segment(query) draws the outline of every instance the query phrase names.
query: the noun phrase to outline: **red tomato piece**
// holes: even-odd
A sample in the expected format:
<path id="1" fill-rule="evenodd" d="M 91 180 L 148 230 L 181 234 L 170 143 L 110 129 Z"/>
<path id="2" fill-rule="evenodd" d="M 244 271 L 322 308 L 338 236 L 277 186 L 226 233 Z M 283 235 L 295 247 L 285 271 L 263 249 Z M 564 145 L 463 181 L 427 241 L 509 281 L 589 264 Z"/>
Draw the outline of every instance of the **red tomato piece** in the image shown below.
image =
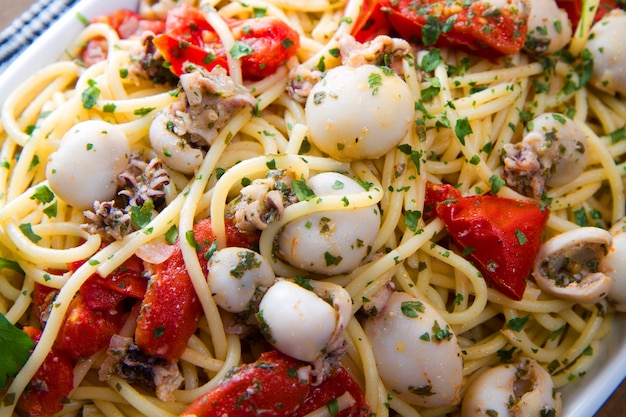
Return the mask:
<path id="1" fill-rule="evenodd" d="M 391 27 L 384 13 L 381 8 L 381 3 L 377 0 L 365 0 L 363 3 L 361 12 L 357 18 L 352 30 L 352 34 L 358 42 L 364 43 L 371 40 L 377 36 L 380 35 L 389 33 Z"/>
<path id="2" fill-rule="evenodd" d="M 326 405 L 331 401 L 347 392 L 354 398 L 355 402 L 351 407 L 336 414 L 335 417 L 368 417 L 370 414 L 370 408 L 359 385 L 344 367 L 340 366 L 334 370 L 332 374 L 325 378 L 323 382 L 317 386 L 313 387 L 303 403 L 291 417 L 302 417 L 315 410 Z"/>
<path id="3" fill-rule="evenodd" d="M 299 36 L 297 32 L 277 17 L 268 16 L 258 18 L 232 21 L 229 25 L 236 40 L 245 44 L 246 48 L 239 48 L 235 45 L 237 52 L 241 54 L 242 73 L 245 79 L 252 80 L 260 80 L 272 74 L 291 57 L 295 55 L 300 45 Z"/>
<path id="4" fill-rule="evenodd" d="M 541 245 L 541 239 L 549 214 L 549 210 L 534 202 L 489 196 L 472 196 L 444 202 L 436 206 L 437 215 L 443 220 L 449 233 L 455 242 L 483 274 L 490 284 L 505 295 L 515 300 L 521 300 L 532 265 Z"/>
<path id="5" fill-rule="evenodd" d="M 210 70 L 219 64 L 228 70 L 226 52 L 220 40 L 200 10 L 188 5 L 181 5 L 168 12 L 164 34 L 156 37 L 153 41 L 158 50 L 171 65 L 170 68 L 178 77 L 184 73 L 184 63 L 187 61 Z M 247 80 L 258 80 L 274 73 L 286 60 L 295 55 L 300 45 L 298 33 L 281 20 L 271 16 L 265 16 L 258 18 L 241 20 L 231 19 L 227 21 L 237 43 L 231 53 L 234 57 L 241 60 L 243 78 Z"/>
<path id="6" fill-rule="evenodd" d="M 208 22 L 202 12 L 198 9 L 183 2 L 182 4 L 170 10 L 167 14 L 165 22 L 165 33 L 178 40 L 184 40 L 194 45 L 201 47 L 206 43 L 210 36 L 212 41 L 218 40 L 216 35 L 212 27 Z"/>
<path id="7" fill-rule="evenodd" d="M 310 389 L 309 381 L 303 381 L 298 378 L 297 369 L 306 364 L 274 350 L 265 353 L 254 363 L 244 365 L 235 371 L 232 376 L 207 393 L 195 400 L 180 416 L 211 417 L 219 417 L 227 415 L 242 417 L 263 415 L 269 417 L 290 417 L 303 401 Z"/>
<path id="8" fill-rule="evenodd" d="M 99 311 L 93 310 L 85 302 L 81 292 L 72 300 L 54 345 L 57 350 L 65 352 L 73 359 L 89 356 L 101 349 L 107 347 L 111 336 L 120 330 L 127 314 L 113 310 Z M 45 326 L 45 317 L 53 302 L 58 290 L 37 283 L 34 288 L 33 301 L 33 311 L 42 326 Z"/>
<path id="9" fill-rule="evenodd" d="M 117 309 L 120 302 L 128 298 L 142 299 L 146 291 L 148 279 L 141 275 L 144 270 L 143 261 L 138 257 L 133 255 L 121 265 L 114 272 L 103 278 L 98 274 L 94 274 L 81 286 L 80 291 L 83 297 L 84 303 L 91 309 L 97 311 L 107 311 Z M 70 270 L 74 271 L 86 261 L 73 262 L 70 266 Z"/>
<path id="10" fill-rule="evenodd" d="M 103 23 L 107 24 L 116 30 L 121 39 L 127 39 L 134 35 L 139 35 L 145 31 L 149 30 L 156 34 L 163 32 L 165 28 L 165 22 L 156 20 L 147 20 L 142 18 L 134 11 L 127 9 L 120 9 L 108 15 L 100 16 L 92 19 L 91 23 Z"/>
<path id="11" fill-rule="evenodd" d="M 92 310 L 84 303 L 82 295 L 78 294 L 72 301 L 69 307 L 67 315 L 63 324 L 60 329 L 54 346 L 57 350 L 65 352 L 73 359 L 76 360 L 82 357 L 88 357 L 100 350 L 107 347 L 112 336 L 120 331 L 126 315 L 115 311 L 111 312 L 96 311 Z"/>
<path id="12" fill-rule="evenodd" d="M 575 29 L 579 23 L 582 12 L 583 4 L 583 0 L 555 0 L 558 6 L 566 11 L 573 28 Z M 626 3 L 622 0 L 600 0 L 598 9 L 594 17 L 594 22 L 598 21 L 607 13 L 614 9 L 620 8 L 625 9 Z"/>
<path id="13" fill-rule="evenodd" d="M 226 69 L 229 67 L 223 50 L 221 49 L 218 56 L 214 51 L 208 51 L 199 46 L 182 39 L 175 38 L 171 35 L 166 33 L 155 37 L 152 42 L 161 53 L 166 61 L 170 64 L 170 70 L 175 74 L 179 76 L 185 73 L 185 63 L 189 62 L 205 68 L 209 71 L 218 65 Z"/>
<path id="14" fill-rule="evenodd" d="M 17 409 L 25 415 L 34 416 L 50 416 L 62 410 L 63 406 L 62 401 L 73 390 L 73 383 L 74 375 L 72 362 L 69 356 L 65 353 L 52 348 L 44 360 L 42 364 L 25 389 L 17 404 Z M 41 337 L 42 331 L 33 327 L 25 326 L 23 331 L 37 343 Z"/>
<path id="15" fill-rule="evenodd" d="M 428 181 L 426 189 L 424 205 L 424 218 L 428 219 L 436 216 L 435 208 L 437 204 L 449 200 L 456 200 L 462 197 L 460 191 L 452 185 L 448 184 L 436 184 Z"/>
<path id="16" fill-rule="evenodd" d="M 519 52 L 524 45 L 527 31 L 527 16 L 515 7 L 495 8 L 490 7 L 487 2 L 458 0 L 454 1 L 424 0 L 418 2 L 411 0 L 380 0 L 382 8 L 394 29 L 404 38 L 411 41 L 420 40 L 426 46 L 450 46 L 463 48 L 475 54 L 492 58 L 504 55 L 510 55 Z"/>
<path id="17" fill-rule="evenodd" d="M 83 301 L 88 308 L 94 311 L 108 311 L 117 309 L 117 308 L 123 300 L 127 298 L 125 295 L 111 290 L 100 285 L 93 281 L 101 279 L 98 277 L 91 277 L 80 287 L 80 292 L 83 297 Z"/>

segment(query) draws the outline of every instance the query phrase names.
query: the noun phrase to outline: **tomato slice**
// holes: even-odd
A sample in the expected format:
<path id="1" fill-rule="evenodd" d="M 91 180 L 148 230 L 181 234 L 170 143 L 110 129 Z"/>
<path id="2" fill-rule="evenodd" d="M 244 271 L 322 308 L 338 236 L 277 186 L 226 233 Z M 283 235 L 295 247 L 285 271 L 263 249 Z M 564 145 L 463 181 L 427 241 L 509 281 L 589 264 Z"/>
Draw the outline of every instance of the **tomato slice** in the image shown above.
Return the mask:
<path id="1" fill-rule="evenodd" d="M 56 349 L 52 348 L 20 397 L 16 408 L 25 415 L 32 416 L 51 416 L 63 409 L 63 399 L 72 391 L 73 387 L 74 373 L 72 361 L 67 354 Z M 24 326 L 24 332 L 37 344 L 43 331 L 29 326 Z"/>
<path id="2" fill-rule="evenodd" d="M 460 191 L 450 184 L 437 184 L 429 182 L 428 181 L 426 189 L 424 205 L 424 218 L 429 219 L 436 216 L 436 205 L 439 203 L 444 203 L 449 200 L 457 200 L 462 197 Z"/>
<path id="3" fill-rule="evenodd" d="M 65 320 L 60 329 L 54 345 L 57 350 L 65 352 L 74 360 L 84 357 L 90 356 L 109 345 L 110 340 L 113 335 L 119 332 L 127 315 L 116 312 L 111 312 L 95 311 L 89 308 L 84 302 L 82 295 L 79 293 L 72 301 L 69 307 Z"/>
<path id="4" fill-rule="evenodd" d="M 179 76 L 185 73 L 185 63 L 191 63 L 205 68 L 209 71 L 219 65 L 226 69 L 228 68 L 228 63 L 222 49 L 216 52 L 212 50 L 206 50 L 201 47 L 187 41 L 183 39 L 179 39 L 167 33 L 156 36 L 152 41 L 156 47 L 161 53 L 170 66 L 170 70 L 175 74 Z"/>
<path id="5" fill-rule="evenodd" d="M 503 198 L 488 195 L 464 197 L 444 201 L 436 206 L 437 215 L 443 220 L 449 233 L 468 259 L 474 262 L 483 275 L 493 287 L 514 300 L 521 300 L 526 286 L 526 281 L 532 268 L 533 262 L 540 248 L 542 235 L 548 219 L 549 210 L 534 202 Z"/>
<path id="6" fill-rule="evenodd" d="M 262 415 L 269 417 L 290 417 L 302 402 L 309 391 L 310 385 L 308 381 L 299 380 L 298 369 L 306 364 L 296 360 L 277 351 L 273 350 L 263 353 L 259 359 L 253 363 L 244 365 L 238 369 L 227 379 L 212 390 L 195 400 L 181 415 L 188 417 L 218 417 L 230 415 L 240 417 L 250 417 Z"/>
<path id="7" fill-rule="evenodd" d="M 151 282 L 145 297 L 142 303 L 135 333 L 135 340 L 140 349 L 147 354 L 163 358 L 171 362 L 175 362 L 179 360 L 185 350 L 189 338 L 196 329 L 202 313 L 202 307 L 186 269 L 182 254 L 179 249 L 166 263 L 157 265 L 157 271 Z"/>
<path id="8" fill-rule="evenodd" d="M 352 29 L 352 34 L 358 42 L 364 43 L 371 40 L 377 36 L 380 35 L 389 33 L 391 27 L 384 13 L 378 0 L 364 0 L 361 11 Z"/>
<path id="9" fill-rule="evenodd" d="M 207 37 L 212 36 L 213 41 L 218 40 L 212 27 L 208 22 L 202 12 L 198 9 L 185 3 L 183 3 L 178 6 L 170 10 L 167 14 L 165 22 L 165 33 L 176 39 L 184 40 L 194 45 L 201 47 L 207 42 Z"/>
<path id="10" fill-rule="evenodd" d="M 555 0 L 558 6 L 566 11 L 573 28 L 577 27 L 581 17 L 582 13 L 584 0 Z M 611 10 L 619 8 L 626 9 L 626 2 L 622 0 L 600 0 L 598 9 L 594 17 L 594 22 L 598 21 Z"/>
<path id="11" fill-rule="evenodd" d="M 210 70 L 218 64 L 227 69 L 227 52 L 236 59 L 240 59 L 244 80 L 260 80 L 272 74 L 291 57 L 295 55 L 300 45 L 299 34 L 279 18 L 269 16 L 240 20 L 228 18 L 227 23 L 233 33 L 236 42 L 231 51 L 225 51 L 222 43 L 199 9 L 186 5 L 181 5 L 171 10 L 166 18 L 165 33 L 154 38 L 153 43 L 171 65 L 170 69 L 179 76 L 185 72 L 184 63 L 189 62 Z"/>
<path id="12" fill-rule="evenodd" d="M 102 277 L 98 274 L 92 274 L 81 287 L 80 292 L 86 305 L 93 310 L 98 311 L 108 311 L 117 309 L 120 302 L 127 298 L 142 299 L 146 291 L 148 279 L 142 275 L 144 269 L 142 260 L 136 256 L 133 255 L 112 273 L 106 277 Z M 75 270 L 86 261 L 73 262 L 70 266 L 70 270 Z"/>
<path id="13" fill-rule="evenodd" d="M 524 45 L 527 31 L 527 16 L 514 6 L 497 8 L 492 7 L 486 2 L 458 0 L 454 1 L 424 0 L 418 2 L 411 0 L 380 0 L 382 8 L 394 29 L 403 37 L 410 41 L 418 41 L 427 46 L 452 46 L 464 48 L 478 55 L 492 58 L 518 53 Z"/>
<path id="14" fill-rule="evenodd" d="M 339 366 L 328 376 L 324 378 L 322 383 L 313 387 L 302 404 L 291 417 L 302 417 L 312 412 L 317 409 L 329 404 L 333 400 L 348 392 L 355 401 L 352 406 L 335 414 L 334 417 L 368 417 L 370 414 L 370 408 L 366 400 L 361 388 L 351 375 L 343 366 Z"/>
<path id="15" fill-rule="evenodd" d="M 272 74 L 291 57 L 295 55 L 300 45 L 300 41 L 298 33 L 279 18 L 272 16 L 265 16 L 258 18 L 232 21 L 229 25 L 237 42 L 233 52 L 231 49 L 231 55 L 235 52 L 241 54 L 242 73 L 245 79 L 252 80 L 260 80 Z"/>

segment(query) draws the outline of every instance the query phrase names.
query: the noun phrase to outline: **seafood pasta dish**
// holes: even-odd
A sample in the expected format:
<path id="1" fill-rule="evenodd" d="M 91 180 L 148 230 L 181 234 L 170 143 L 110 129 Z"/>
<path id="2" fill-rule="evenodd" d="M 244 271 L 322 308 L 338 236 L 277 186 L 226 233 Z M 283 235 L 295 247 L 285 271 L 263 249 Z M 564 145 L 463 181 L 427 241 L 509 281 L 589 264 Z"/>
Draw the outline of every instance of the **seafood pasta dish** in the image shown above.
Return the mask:
<path id="1" fill-rule="evenodd" d="M 95 16 L 75 15 L 84 27 L 58 58 L 13 87 L 0 108 L 0 416 L 460 416 L 563 416 L 567 398 L 561 392 L 599 364 L 612 325 L 626 310 L 626 99 L 625 13 L 622 1 L 576 0 L 308 0 L 141 0 L 138 7 Z"/>

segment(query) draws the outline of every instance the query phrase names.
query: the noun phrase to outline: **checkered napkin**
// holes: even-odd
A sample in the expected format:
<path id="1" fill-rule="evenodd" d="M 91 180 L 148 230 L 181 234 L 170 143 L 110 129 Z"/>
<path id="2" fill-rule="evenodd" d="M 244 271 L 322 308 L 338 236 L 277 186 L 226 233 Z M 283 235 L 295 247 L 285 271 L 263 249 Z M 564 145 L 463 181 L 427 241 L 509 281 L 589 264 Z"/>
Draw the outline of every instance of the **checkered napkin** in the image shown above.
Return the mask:
<path id="1" fill-rule="evenodd" d="M 47 27 L 55 21 L 68 9 L 80 0 L 40 0 L 35 3 L 9 26 L 0 33 L 0 73 L 29 45 L 45 31 Z"/>

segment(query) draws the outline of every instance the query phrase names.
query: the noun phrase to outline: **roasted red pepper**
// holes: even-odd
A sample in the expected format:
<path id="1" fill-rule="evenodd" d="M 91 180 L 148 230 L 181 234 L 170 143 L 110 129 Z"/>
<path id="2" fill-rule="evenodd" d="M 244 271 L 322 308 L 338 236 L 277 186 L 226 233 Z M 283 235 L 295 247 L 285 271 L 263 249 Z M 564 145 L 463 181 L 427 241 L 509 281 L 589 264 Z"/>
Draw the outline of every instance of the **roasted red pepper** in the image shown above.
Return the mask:
<path id="1" fill-rule="evenodd" d="M 108 311 L 117 309 L 120 303 L 127 298 L 142 299 L 146 291 L 148 279 L 142 275 L 144 271 L 143 261 L 134 254 L 112 273 L 106 277 L 102 277 L 98 274 L 94 274 L 81 286 L 80 291 L 87 306 L 93 310 L 98 311 Z M 72 271 L 78 269 L 85 261 L 71 263 L 70 270 Z"/>
<path id="2" fill-rule="evenodd" d="M 121 329 L 127 313 L 122 310 L 95 311 L 85 304 L 83 296 L 79 292 L 71 302 L 54 344 L 56 350 L 64 352 L 72 359 L 76 360 L 82 357 L 87 357 L 108 346 L 110 338 Z M 45 317 L 53 302 L 58 291 L 40 284 L 35 284 L 33 300 L 33 309 L 42 326 L 45 326 Z"/>
<path id="3" fill-rule="evenodd" d="M 254 363 L 244 365 L 235 371 L 233 375 L 215 388 L 193 402 L 180 416 L 211 417 L 219 417 L 227 415 L 235 415 L 238 417 L 257 416 L 262 409 L 262 415 L 269 417 L 289 417 L 304 400 L 310 389 L 310 384 L 308 380 L 301 380 L 298 376 L 298 369 L 308 365 L 274 350 L 265 353 Z"/>
<path id="4" fill-rule="evenodd" d="M 379 0 L 364 0 L 361 11 L 352 29 L 352 34 L 358 42 L 364 43 L 371 40 L 378 35 L 389 34 L 391 27 L 383 11 Z"/>
<path id="5" fill-rule="evenodd" d="M 535 258 L 540 248 L 542 235 L 548 219 L 549 211 L 547 207 L 535 202 L 497 197 L 489 195 L 481 196 L 455 197 L 449 186 L 439 186 L 440 190 L 431 192 L 431 196 L 435 195 L 446 196 L 436 206 L 437 216 L 443 220 L 450 235 L 466 257 L 471 260 L 482 273 L 491 286 L 514 300 L 521 300 Z"/>
<path id="6" fill-rule="evenodd" d="M 339 366 L 317 386 L 313 386 L 308 378 L 299 379 L 298 369 L 310 365 L 285 355 L 275 350 L 263 353 L 254 363 L 244 365 L 238 369 L 227 379 L 215 388 L 192 403 L 180 416 L 213 417 L 228 415 L 240 417 L 263 415 L 269 417 L 300 417 L 326 405 L 346 392 L 350 393 L 355 400 L 353 406 L 335 415 L 339 417 L 365 417 L 369 415 L 369 407 L 359 386 L 345 368 Z"/>
<path id="7" fill-rule="evenodd" d="M 340 366 L 333 370 L 329 376 L 325 377 L 323 382 L 317 386 L 313 386 L 302 405 L 289 417 L 302 417 L 325 405 L 329 404 L 332 400 L 338 398 L 348 391 L 355 401 L 352 406 L 335 414 L 334 417 L 368 417 L 370 414 L 370 408 L 366 400 L 361 388 L 347 370 Z"/>
<path id="8" fill-rule="evenodd" d="M 165 28 L 165 23 L 160 20 L 150 20 L 142 18 L 140 15 L 133 11 L 128 9 L 120 9 L 108 15 L 99 16 L 91 20 L 91 23 L 103 23 L 107 24 L 116 30 L 121 39 L 126 39 L 135 35 L 140 35 L 145 31 L 150 31 L 156 34 L 162 33 Z"/>
<path id="9" fill-rule="evenodd" d="M 240 20 L 232 19 L 227 20 L 236 42 L 230 54 L 241 61 L 243 78 L 247 80 L 259 80 L 271 75 L 288 59 L 296 54 L 299 47 L 299 34 L 280 19 L 272 16 Z M 165 34 L 156 37 L 153 41 L 156 47 L 170 64 L 171 70 L 178 76 L 184 73 L 184 66 L 187 61 L 210 70 L 219 64 L 227 69 L 227 53 L 217 35 L 199 10 L 183 3 L 169 12 L 166 21 Z"/>
<path id="10" fill-rule="evenodd" d="M 583 0 L 555 0 L 558 6 L 566 11 L 573 28 L 575 29 L 579 23 L 583 8 Z M 626 9 L 626 1 L 622 0 L 600 0 L 598 9 L 595 14 L 594 19 L 595 22 L 599 21 L 603 16 L 612 10 L 620 8 Z"/>
<path id="11" fill-rule="evenodd" d="M 173 253 L 164 263 L 155 266 L 156 272 L 149 285 L 143 300 L 135 334 L 136 343 L 145 353 L 174 362 L 178 360 L 184 352 L 189 338 L 196 329 L 202 313 L 202 307 L 186 268 L 179 241 Z M 197 254 L 205 276 L 207 271 L 205 256 L 215 240 L 210 219 L 203 219 L 195 225 L 193 231 L 193 239 L 197 248 Z M 227 224 L 227 246 L 249 247 L 251 243 L 248 237 L 241 234 Z M 191 237 L 185 237 L 188 241 Z"/>
<path id="12" fill-rule="evenodd" d="M 470 51 L 474 54 L 494 58 L 503 55 L 510 55 L 519 52 L 524 45 L 527 31 L 527 16 L 519 9 L 513 6 L 503 7 L 491 7 L 487 1 L 465 1 L 461 0 L 451 1 L 429 0 L 416 1 L 410 0 L 380 0 L 381 6 L 393 28 L 403 37 L 410 41 L 418 41 L 427 46 L 433 45 L 459 47 Z"/>
<path id="13" fill-rule="evenodd" d="M 156 47 L 161 53 L 170 66 L 170 70 L 175 74 L 179 76 L 185 73 L 185 64 L 191 63 L 203 67 L 209 71 L 218 65 L 226 69 L 228 68 L 227 60 L 221 49 L 218 57 L 214 51 L 206 51 L 200 47 L 186 41 L 178 39 L 168 34 L 163 34 L 154 38 L 153 42 Z"/>
<path id="14" fill-rule="evenodd" d="M 25 415 L 32 416 L 50 416 L 62 410 L 63 406 L 62 401 L 72 391 L 74 375 L 73 366 L 71 359 L 65 352 L 60 351 L 53 347 L 47 355 L 44 361 L 31 380 L 20 397 L 16 408 Z M 29 326 L 25 326 L 23 331 L 37 343 L 41 337 L 42 331 Z"/>
<path id="15" fill-rule="evenodd" d="M 165 21 L 165 32 L 174 38 L 188 42 L 197 46 L 201 46 L 208 41 L 214 42 L 218 40 L 217 36 L 212 27 L 208 22 L 203 14 L 199 9 L 189 5 L 187 3 L 183 3 L 178 6 L 168 11 Z M 210 35 L 210 39 L 206 38 Z"/>
<path id="16" fill-rule="evenodd" d="M 54 346 L 60 351 L 66 352 L 72 359 L 76 360 L 82 357 L 87 357 L 92 355 L 102 349 L 107 347 L 112 336 L 120 331 L 126 315 L 115 311 L 95 311 L 86 306 L 80 293 L 72 301 L 70 305 L 64 322 L 60 329 Z"/>
<path id="17" fill-rule="evenodd" d="M 202 313 L 202 307 L 186 268 L 179 241 L 173 253 L 165 262 L 155 266 L 155 271 L 143 300 L 135 334 L 135 339 L 137 344 L 144 353 L 160 357 L 172 362 L 179 360 L 186 347 L 188 339 L 196 329 Z M 215 239 L 208 219 L 194 226 L 194 239 L 201 248 L 198 252 L 199 259 L 208 250 Z M 205 273 L 206 260 L 200 262 Z"/>

